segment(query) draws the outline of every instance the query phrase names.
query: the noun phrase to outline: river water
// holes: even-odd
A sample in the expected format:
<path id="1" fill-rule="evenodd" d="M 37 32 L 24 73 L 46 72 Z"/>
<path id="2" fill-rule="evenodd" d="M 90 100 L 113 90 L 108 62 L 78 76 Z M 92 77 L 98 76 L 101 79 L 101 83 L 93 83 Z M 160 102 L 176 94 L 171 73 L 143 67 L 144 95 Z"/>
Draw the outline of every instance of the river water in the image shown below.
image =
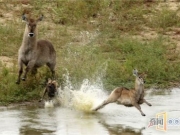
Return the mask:
<path id="1" fill-rule="evenodd" d="M 140 112 L 136 108 L 132 107 L 127 107 L 113 103 L 106 106 L 97 112 L 92 112 L 91 109 L 96 106 L 103 101 L 107 97 L 108 93 L 103 90 L 101 82 L 98 85 L 91 83 L 87 80 L 84 80 L 80 89 L 75 91 L 70 84 L 62 90 L 59 87 L 61 106 L 48 106 L 46 101 L 45 106 L 41 107 L 38 104 L 34 106 L 28 106 L 0 107 L 0 135 L 159 135 L 163 134 L 172 135 L 180 135 L 180 89 L 178 88 L 174 88 L 170 90 L 158 90 L 152 89 L 146 90 L 146 94 L 145 99 L 153 105 L 150 107 L 145 104 L 141 105 L 142 110 L 146 115 L 145 117 L 141 116 Z M 159 118 L 158 121 L 163 119 L 164 125 L 159 125 L 160 127 L 150 124 L 150 120 L 153 118 Z M 163 131 L 159 131 L 161 127 Z M 162 113 L 160 114 L 157 116 L 158 113 Z"/>

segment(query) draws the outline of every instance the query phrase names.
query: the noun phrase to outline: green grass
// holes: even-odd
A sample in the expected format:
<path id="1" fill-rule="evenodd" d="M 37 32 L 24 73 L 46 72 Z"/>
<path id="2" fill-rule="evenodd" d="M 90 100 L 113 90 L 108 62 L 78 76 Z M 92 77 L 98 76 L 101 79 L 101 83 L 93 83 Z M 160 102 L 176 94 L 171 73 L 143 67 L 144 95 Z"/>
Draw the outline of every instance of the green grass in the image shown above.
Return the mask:
<path id="1" fill-rule="evenodd" d="M 0 42 L 0 55 L 5 56 L 14 56 L 16 53 L 18 49 L 18 45 L 19 46 L 21 41 L 20 36 L 22 37 L 22 35 L 19 35 L 19 32 L 17 32 L 18 27 L 14 24 L 16 23 L 12 24 L 4 25 L 0 26 L 0 35 L 2 42 Z M 21 31 L 20 33 L 22 33 Z"/>
<path id="2" fill-rule="evenodd" d="M 139 70 L 141 72 L 145 72 L 147 75 L 147 84 L 156 85 L 162 85 L 162 84 L 166 86 L 170 84 L 168 83 L 176 78 L 178 79 L 175 81 L 178 81 L 179 76 L 178 74 L 174 75 L 174 71 L 179 71 L 179 67 L 180 68 L 178 64 L 173 63 L 166 58 L 167 50 L 167 45 L 163 44 L 166 39 L 164 39 L 160 37 L 150 42 L 140 42 L 136 40 L 129 38 L 119 38 L 114 40 L 114 39 L 109 41 L 109 45 L 112 50 L 116 50 L 117 51 L 113 51 L 113 55 L 109 63 L 109 67 L 107 73 L 107 78 L 109 79 L 106 79 L 107 83 L 112 85 L 114 82 L 114 86 L 127 84 L 125 83 L 129 81 L 133 82 L 134 79 L 132 75 L 132 70 L 135 68 Z M 115 49 L 112 49 L 114 45 Z M 113 79 L 114 81 L 111 80 Z"/>
<path id="3" fill-rule="evenodd" d="M 170 10 L 166 7 L 165 7 L 160 10 L 162 11 L 157 11 L 153 13 L 153 18 L 152 18 L 147 22 L 150 24 L 148 24 L 150 27 L 157 28 L 161 29 L 166 30 L 171 27 L 179 27 L 180 25 L 180 19 L 178 15 L 179 10 L 175 11 L 174 10 Z"/>
<path id="4" fill-rule="evenodd" d="M 134 87 L 134 78 L 131 71 L 136 67 L 140 72 L 144 72 L 147 74 L 146 83 L 146 88 L 157 86 L 158 88 L 171 87 L 173 83 L 178 83 L 180 76 L 180 66 L 178 53 L 170 53 L 171 48 L 176 48 L 176 44 L 170 40 L 172 39 L 164 36 L 162 31 L 167 31 L 171 28 L 179 27 L 179 20 L 178 18 L 179 10 L 173 11 L 167 8 L 162 8 L 162 10 L 157 10 L 158 2 L 153 3 L 149 6 L 142 0 L 133 1 L 131 0 L 125 0 L 113 1 L 113 3 L 109 0 L 104 1 L 100 0 L 93 1 L 91 0 L 57 0 L 52 2 L 48 2 L 37 0 L 33 0 L 28 3 L 30 6 L 26 8 L 21 6 L 21 2 L 13 2 L 9 0 L 1 2 L 0 9 L 0 15 L 7 23 L 0 25 L 0 56 L 5 56 L 10 57 L 13 61 L 13 67 L 7 68 L 1 61 L 0 74 L 0 93 L 0 104 L 7 104 L 13 102 L 19 102 L 39 99 L 42 92 L 45 86 L 43 84 L 46 78 L 50 77 L 50 71 L 45 67 L 39 69 L 36 77 L 29 75 L 27 80 L 19 85 L 15 84 L 18 73 L 17 61 L 18 49 L 21 45 L 22 37 L 24 31 L 25 23 L 21 21 L 21 15 L 24 9 L 29 11 L 33 10 L 33 14 L 37 17 L 43 13 L 45 17 L 43 21 L 39 23 L 39 38 L 43 39 L 44 38 L 50 40 L 54 45 L 57 52 L 57 65 L 56 69 L 58 84 L 63 85 L 65 81 L 64 75 L 68 71 L 70 79 L 74 87 L 78 89 L 85 78 L 92 80 L 99 76 L 100 76 L 103 81 L 104 87 L 107 90 L 111 90 L 116 87 L 123 86 L 130 88 Z M 156 31 L 157 36 L 149 39 L 139 38 L 135 38 L 142 32 L 147 31 L 146 27 L 150 31 Z M 13 18 L 7 18 L 5 13 L 13 14 Z M 9 4 L 13 5 L 13 13 L 12 8 Z"/>
<path id="5" fill-rule="evenodd" d="M 9 68 L 4 67 L 1 69 L 0 82 L 1 80 L 0 90 L 1 94 L 0 99 L 0 104 L 4 104 L 2 105 L 8 104 L 14 102 L 20 102 L 25 101 L 38 99 L 40 96 L 41 92 L 44 88 L 42 87 L 44 86 L 40 84 L 43 82 L 39 82 L 39 80 L 44 81 L 42 80 L 41 80 L 39 74 L 36 77 L 36 78 L 32 76 L 28 76 L 28 81 L 24 82 L 21 83 L 21 85 L 17 85 L 15 82 L 17 78 L 17 77 L 16 73 L 17 69 L 13 71 L 13 69 L 9 69 Z"/>

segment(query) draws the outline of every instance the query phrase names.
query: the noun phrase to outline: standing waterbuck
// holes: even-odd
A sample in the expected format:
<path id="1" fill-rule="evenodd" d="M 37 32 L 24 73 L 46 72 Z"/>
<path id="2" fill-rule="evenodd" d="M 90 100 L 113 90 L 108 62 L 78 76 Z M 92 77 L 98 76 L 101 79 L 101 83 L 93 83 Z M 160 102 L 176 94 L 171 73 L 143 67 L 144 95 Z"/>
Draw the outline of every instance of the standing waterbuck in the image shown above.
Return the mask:
<path id="1" fill-rule="evenodd" d="M 136 77 L 135 82 L 135 88 L 133 89 L 128 89 L 123 87 L 119 87 L 114 89 L 106 100 L 101 104 L 97 107 L 93 109 L 93 111 L 97 111 L 97 110 L 102 108 L 106 105 L 110 103 L 116 102 L 125 106 L 130 107 L 134 106 L 135 107 L 139 110 L 142 116 L 145 116 L 141 109 L 140 104 L 145 103 L 150 106 L 151 106 L 151 104 L 147 102 L 144 98 L 144 76 L 143 74 L 139 75 L 137 70 L 133 70 L 133 75 Z"/>
<path id="2" fill-rule="evenodd" d="M 33 73 L 36 73 L 38 68 L 46 64 L 50 69 L 52 73 L 52 77 L 56 76 L 55 75 L 56 56 L 56 52 L 51 42 L 50 42 L 46 40 L 37 40 L 38 36 L 37 33 L 38 35 L 37 25 L 39 21 L 42 21 L 43 17 L 43 15 L 37 19 L 33 19 L 25 16 L 23 13 L 22 18 L 26 23 L 25 29 L 23 37 L 22 43 L 19 49 L 18 56 L 19 73 L 18 78 L 16 82 L 18 85 L 20 82 L 20 78 L 23 72 L 23 65 L 27 66 L 26 67 L 24 75 L 22 78 L 22 80 L 26 81 L 26 77 L 29 70 L 30 71 Z"/>

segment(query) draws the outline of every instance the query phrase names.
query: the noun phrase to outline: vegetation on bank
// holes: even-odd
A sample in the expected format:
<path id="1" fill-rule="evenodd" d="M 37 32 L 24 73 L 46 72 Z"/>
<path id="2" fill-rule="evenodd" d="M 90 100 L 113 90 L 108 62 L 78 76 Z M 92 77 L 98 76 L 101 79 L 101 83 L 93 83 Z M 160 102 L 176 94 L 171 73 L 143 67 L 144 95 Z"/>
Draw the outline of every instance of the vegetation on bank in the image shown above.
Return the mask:
<path id="1" fill-rule="evenodd" d="M 179 6 L 175 11 L 168 7 L 168 3 L 160 1 L 152 2 L 144 2 L 144 0 L 103 0 L 60 0 L 48 1 L 34 0 L 30 1 L 26 0 L 2 0 L 0 3 L 0 57 L 3 56 L 10 58 L 11 66 L 7 66 L 8 63 L 0 62 L 0 104 L 7 104 L 13 102 L 18 102 L 38 99 L 44 87 L 45 78 L 50 76 L 48 69 L 44 67 L 39 69 L 36 77 L 29 75 L 27 81 L 23 82 L 19 85 L 15 84 L 18 75 L 17 58 L 18 48 L 20 47 L 25 25 L 21 20 L 21 15 L 24 10 L 28 13 L 32 11 L 35 17 L 43 12 L 45 19 L 38 24 L 39 34 L 39 38 L 45 38 L 53 42 L 57 52 L 57 65 L 56 70 L 58 83 L 63 86 L 66 78 L 62 75 L 68 72 L 71 82 L 77 90 L 85 77 L 92 81 L 99 75 L 103 81 L 105 90 L 111 90 L 117 86 L 134 87 L 134 78 L 131 71 L 136 68 L 141 72 L 147 73 L 146 83 L 146 87 L 166 87 L 173 86 L 179 82 L 180 74 L 180 68 L 177 36 L 180 34 L 179 25 L 180 27 Z M 102 69 L 106 69 L 106 73 L 101 75 Z"/>

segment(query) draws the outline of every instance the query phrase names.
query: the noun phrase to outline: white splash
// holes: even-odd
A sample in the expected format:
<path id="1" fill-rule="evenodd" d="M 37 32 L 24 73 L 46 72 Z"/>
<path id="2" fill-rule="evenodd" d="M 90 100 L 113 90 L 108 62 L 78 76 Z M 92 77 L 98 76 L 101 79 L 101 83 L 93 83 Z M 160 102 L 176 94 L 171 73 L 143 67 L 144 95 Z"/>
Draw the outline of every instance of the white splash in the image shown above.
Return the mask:
<path id="1" fill-rule="evenodd" d="M 54 103 L 53 100 L 49 100 L 51 101 L 45 101 L 45 108 L 53 108 L 54 107 Z"/>
<path id="2" fill-rule="evenodd" d="M 101 72 L 97 71 L 94 75 L 95 76 L 92 82 L 88 79 L 84 79 L 82 82 L 82 84 L 78 90 L 75 90 L 73 87 L 72 83 L 71 83 L 68 71 L 66 72 L 68 73 L 64 74 L 65 86 L 63 90 L 60 88 L 58 89 L 59 97 L 60 102 L 61 106 L 69 107 L 72 108 L 86 112 L 92 112 L 91 109 L 102 101 L 102 98 L 105 98 L 107 94 L 106 93 L 104 90 L 102 80 L 102 78 L 105 74 L 106 68 L 102 68 L 100 67 Z M 102 65 L 103 67 L 107 67 L 106 65 Z"/>
<path id="3" fill-rule="evenodd" d="M 80 90 L 72 91 L 73 97 L 72 102 L 72 106 L 76 109 L 81 110 L 85 112 L 91 112 L 91 110 L 100 100 L 101 102 L 102 97 L 104 97 L 106 95 L 101 84 L 102 84 L 102 82 L 99 86 L 99 84 L 95 84 L 91 83 L 88 79 L 84 79 L 82 84 Z"/>

